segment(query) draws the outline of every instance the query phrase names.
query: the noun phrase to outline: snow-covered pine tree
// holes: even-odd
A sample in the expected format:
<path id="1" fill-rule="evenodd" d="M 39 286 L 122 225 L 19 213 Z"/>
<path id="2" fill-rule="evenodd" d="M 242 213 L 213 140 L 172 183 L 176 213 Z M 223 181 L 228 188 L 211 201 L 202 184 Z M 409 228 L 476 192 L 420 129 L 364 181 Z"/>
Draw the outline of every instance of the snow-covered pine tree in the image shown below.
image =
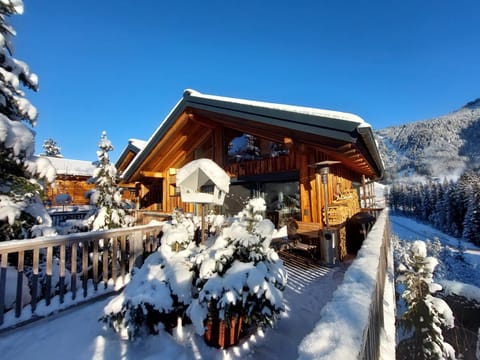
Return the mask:
<path id="1" fill-rule="evenodd" d="M 23 2 L 19 0 L 1 0 L 0 5 L 0 169 L 0 241 L 12 239 L 26 238 L 53 233 L 51 220 L 42 203 L 40 197 L 42 189 L 37 180 L 43 178 L 50 182 L 54 181 L 56 173 L 54 168 L 47 159 L 34 157 L 34 145 L 35 135 L 30 126 L 36 126 L 37 110 L 25 97 L 23 87 L 36 91 L 38 87 L 38 77 L 30 71 L 27 64 L 13 57 L 13 49 L 12 38 L 16 35 L 15 31 L 7 21 L 10 16 L 23 13 Z"/>
<path id="2" fill-rule="evenodd" d="M 55 157 L 64 157 L 61 153 L 61 149 L 58 145 L 56 141 L 51 138 L 45 140 L 42 146 L 44 150 L 43 156 Z"/>
<path id="3" fill-rule="evenodd" d="M 95 189 L 91 195 L 90 199 L 92 204 L 96 206 L 96 212 L 88 219 L 88 223 L 92 230 L 103 230 L 133 225 L 133 218 L 126 214 L 122 201 L 120 190 L 117 184 L 117 170 L 110 160 L 108 153 L 113 150 L 113 145 L 107 137 L 105 131 L 103 131 L 98 145 L 99 149 L 97 152 L 98 160 L 92 177 L 88 181 L 95 184 Z"/>
<path id="4" fill-rule="evenodd" d="M 400 324 L 409 336 L 398 345 L 403 349 L 398 354 L 406 354 L 408 359 L 424 360 L 439 359 L 455 359 L 455 352 L 452 346 L 443 340 L 442 328 L 452 328 L 454 324 L 453 313 L 444 300 L 434 297 L 433 293 L 440 290 L 441 286 L 433 282 L 433 273 L 438 263 L 436 258 L 427 256 L 427 248 L 425 242 L 418 240 L 411 244 L 409 251 L 404 252 L 398 270 L 400 274 L 397 279 L 406 286 L 402 296 L 407 308 L 400 320 Z"/>
<path id="5" fill-rule="evenodd" d="M 272 326 L 279 315 L 284 309 L 283 300 L 283 291 L 286 285 L 287 274 L 282 261 L 270 244 L 274 226 L 269 219 L 263 219 L 263 215 L 266 208 L 265 200 L 260 198 L 249 199 L 245 207 L 235 218 L 231 225 L 222 229 L 221 235 L 216 238 L 214 243 L 198 254 L 194 261 L 195 265 L 194 269 L 198 279 L 195 283 L 198 293 L 186 311 L 196 328 L 197 333 L 202 335 L 204 330 L 203 323 L 207 316 L 218 319 L 227 321 L 233 316 L 243 316 L 244 321 L 253 328 Z"/>
<path id="6" fill-rule="evenodd" d="M 480 245 L 480 177 L 476 176 L 472 174 L 468 182 L 464 187 L 465 188 L 466 208 L 466 213 L 464 218 L 463 227 L 463 238 L 477 245 Z"/>

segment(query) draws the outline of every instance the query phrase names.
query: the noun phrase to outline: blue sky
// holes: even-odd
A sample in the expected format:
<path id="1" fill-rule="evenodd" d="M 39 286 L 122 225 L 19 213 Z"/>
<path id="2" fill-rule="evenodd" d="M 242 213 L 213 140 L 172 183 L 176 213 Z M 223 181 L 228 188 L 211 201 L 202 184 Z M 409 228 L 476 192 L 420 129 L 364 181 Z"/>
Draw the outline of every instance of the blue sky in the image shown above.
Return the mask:
<path id="1" fill-rule="evenodd" d="M 97 144 L 103 129 L 116 148 L 111 157 L 115 161 L 130 138 L 148 139 L 188 87 L 209 94 L 315 107 L 354 113 L 362 117 L 376 129 L 445 114 L 480 96 L 480 2 L 476 0 L 401 0 L 317 0 L 277 1 L 233 0 L 214 1 L 104 0 L 94 1 L 50 0 L 45 1 L 25 0 L 25 14 L 9 19 L 17 31 L 15 56 L 27 62 L 40 79 L 39 93 L 27 92 L 27 97 L 39 110 L 36 142 L 37 152 L 41 152 L 43 141 L 50 137 L 57 141 L 65 158 L 96 160 Z"/>

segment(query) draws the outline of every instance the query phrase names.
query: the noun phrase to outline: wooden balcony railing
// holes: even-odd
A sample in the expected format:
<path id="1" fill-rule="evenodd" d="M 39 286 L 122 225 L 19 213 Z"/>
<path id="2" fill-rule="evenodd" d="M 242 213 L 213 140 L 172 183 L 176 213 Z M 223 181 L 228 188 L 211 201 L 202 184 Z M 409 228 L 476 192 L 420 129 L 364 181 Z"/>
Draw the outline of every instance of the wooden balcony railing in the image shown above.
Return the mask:
<path id="1" fill-rule="evenodd" d="M 141 265 L 146 255 L 159 248 L 161 225 L 146 225 L 135 227 L 103 231 L 73 234 L 69 235 L 0 242 L 0 329 L 3 325 L 6 311 L 13 312 L 17 320 L 27 308 L 32 317 L 36 317 L 37 306 L 42 302 L 43 307 L 49 308 L 53 297 L 58 297 L 59 304 L 63 304 L 69 295 L 69 303 L 75 303 L 114 291 L 126 284 L 126 277 L 133 268 Z M 29 275 L 28 283 L 30 304 L 24 304 L 26 271 Z M 7 289 L 10 293 L 15 288 L 15 302 L 6 303 Z M 16 279 L 10 275 L 12 271 L 16 271 Z"/>
<path id="2" fill-rule="evenodd" d="M 293 152 L 289 153 L 291 154 L 256 160 L 251 160 L 232 163 L 226 166 L 225 171 L 235 177 L 250 176 L 271 173 L 296 170 L 298 166 L 297 161 L 296 154 Z"/>
<path id="3" fill-rule="evenodd" d="M 378 217 L 376 223 L 370 231 L 355 259 L 350 265 L 344 277 L 344 281 L 336 290 L 331 301 L 325 305 L 321 312 L 321 319 L 313 332 L 305 337 L 299 347 L 299 359 L 303 360 L 318 359 L 337 359 L 347 353 L 351 354 L 351 359 L 364 360 L 374 360 L 380 358 L 380 351 L 381 333 L 384 326 L 384 291 L 392 264 L 387 259 L 391 258 L 390 235 L 388 216 L 388 210 L 384 209 L 381 213 L 377 211 Z M 309 346 L 319 339 L 326 339 L 330 341 L 323 341 L 322 346 L 313 347 Z"/>
<path id="4" fill-rule="evenodd" d="M 53 226 L 57 226 L 66 221 L 67 220 L 80 220 L 84 219 L 88 212 L 88 210 L 82 210 L 80 211 L 64 211 L 51 213 L 50 216 L 51 217 Z"/>

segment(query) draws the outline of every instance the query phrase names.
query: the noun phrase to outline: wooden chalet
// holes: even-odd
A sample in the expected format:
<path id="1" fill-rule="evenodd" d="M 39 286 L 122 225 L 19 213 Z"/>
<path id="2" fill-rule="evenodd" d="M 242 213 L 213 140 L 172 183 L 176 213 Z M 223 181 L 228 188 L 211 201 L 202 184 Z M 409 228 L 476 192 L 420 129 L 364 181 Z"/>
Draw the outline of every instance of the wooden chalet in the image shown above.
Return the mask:
<path id="1" fill-rule="evenodd" d="M 117 163 L 124 187 L 134 190 L 138 209 L 168 213 L 179 207 L 189 212 L 195 211 L 194 205 L 182 203 L 176 184 L 176 171 L 190 161 L 201 158 L 209 158 L 225 169 L 231 178 L 230 190 L 223 207 L 215 210 L 228 214 L 235 214 L 241 209 L 246 198 L 254 196 L 263 196 L 267 203 L 267 214 L 278 227 L 290 219 L 295 219 L 299 225 L 299 230 L 310 228 L 318 230 L 327 226 L 337 226 L 342 224 L 351 216 L 359 212 L 359 186 L 382 177 L 384 169 L 376 144 L 371 126 L 356 115 L 319 109 L 278 104 L 207 95 L 187 89 L 180 100 L 157 129 L 143 149 L 129 157 L 122 156 Z"/>
<path id="2" fill-rule="evenodd" d="M 94 188 L 94 185 L 87 183 L 88 179 L 92 177 L 95 166 L 89 161 L 60 158 L 61 157 L 47 157 L 55 168 L 57 173 L 55 182 L 51 184 L 46 184 L 46 200 L 49 205 L 53 206 L 66 205 L 63 203 L 57 203 L 57 199 L 69 194 L 71 200 L 70 205 L 88 205 L 90 200 L 85 197 L 85 193 Z"/>

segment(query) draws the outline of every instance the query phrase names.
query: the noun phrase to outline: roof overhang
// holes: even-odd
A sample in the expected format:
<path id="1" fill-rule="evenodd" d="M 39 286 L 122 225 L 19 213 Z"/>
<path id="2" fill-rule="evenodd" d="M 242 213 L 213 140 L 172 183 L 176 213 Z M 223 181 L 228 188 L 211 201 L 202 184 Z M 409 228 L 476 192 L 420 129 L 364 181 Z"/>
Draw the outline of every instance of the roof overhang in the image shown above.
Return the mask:
<path id="1" fill-rule="evenodd" d="M 332 158 L 342 161 L 346 167 L 359 169 L 372 179 L 379 179 L 383 177 L 384 169 L 374 137 L 371 126 L 358 116 L 353 114 L 312 108 L 270 103 L 202 94 L 192 90 L 186 90 L 180 100 L 157 129 L 144 147 L 137 155 L 121 175 L 128 182 L 138 171 L 140 166 L 157 144 L 166 134 L 182 114 L 193 117 L 197 116 L 201 118 L 212 119 L 232 128 L 241 127 L 248 123 L 260 133 L 273 126 L 277 128 L 283 134 L 301 134 L 302 140 L 313 145 L 320 145 Z"/>

